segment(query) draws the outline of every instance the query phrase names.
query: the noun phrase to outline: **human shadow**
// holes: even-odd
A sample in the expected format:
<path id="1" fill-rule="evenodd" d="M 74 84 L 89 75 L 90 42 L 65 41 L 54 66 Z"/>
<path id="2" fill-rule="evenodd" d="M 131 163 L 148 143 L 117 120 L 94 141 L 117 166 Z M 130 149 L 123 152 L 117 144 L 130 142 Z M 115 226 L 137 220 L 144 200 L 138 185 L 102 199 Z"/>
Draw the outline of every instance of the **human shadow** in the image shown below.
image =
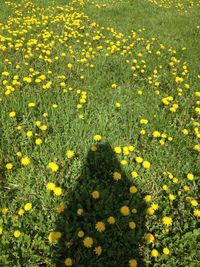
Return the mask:
<path id="1" fill-rule="evenodd" d="M 53 257 L 55 260 L 56 267 L 68 266 L 85 267 L 114 267 L 137 266 L 134 260 L 137 260 L 138 265 L 142 267 L 142 255 L 141 250 L 144 233 L 145 215 L 145 204 L 140 189 L 135 187 L 133 178 L 128 178 L 110 145 L 108 143 L 96 145 L 96 151 L 89 151 L 87 155 L 83 169 L 75 187 L 69 194 L 65 202 L 66 207 L 63 213 L 58 216 L 57 229 L 62 235 L 57 244 L 53 249 Z"/>

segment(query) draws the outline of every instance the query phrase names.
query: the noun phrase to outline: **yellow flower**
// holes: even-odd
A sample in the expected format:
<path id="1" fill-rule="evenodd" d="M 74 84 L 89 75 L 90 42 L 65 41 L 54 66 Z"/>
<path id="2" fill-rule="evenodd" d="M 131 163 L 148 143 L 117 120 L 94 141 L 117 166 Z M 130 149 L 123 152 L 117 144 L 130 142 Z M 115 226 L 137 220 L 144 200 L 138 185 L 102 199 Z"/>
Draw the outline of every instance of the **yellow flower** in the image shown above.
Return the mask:
<path id="1" fill-rule="evenodd" d="M 66 266 L 72 266 L 73 262 L 71 258 L 66 258 L 64 262 Z"/>
<path id="2" fill-rule="evenodd" d="M 74 157 L 74 151 L 72 150 L 68 150 L 66 153 L 67 158 L 70 159 L 73 157 Z"/>
<path id="3" fill-rule="evenodd" d="M 9 117 L 12 118 L 16 117 L 16 112 L 13 111 L 9 113 Z"/>
<path id="4" fill-rule="evenodd" d="M 13 168 L 13 164 L 11 163 L 7 163 L 6 165 L 6 169 L 9 170 L 11 170 Z"/>
<path id="5" fill-rule="evenodd" d="M 32 203 L 26 203 L 24 207 L 24 209 L 25 211 L 29 211 L 32 207 Z"/>
<path id="6" fill-rule="evenodd" d="M 78 237 L 81 238 L 84 236 L 84 232 L 82 231 L 78 231 Z"/>
<path id="7" fill-rule="evenodd" d="M 121 147 L 115 147 L 114 150 L 116 154 L 120 154 L 122 151 Z"/>
<path id="8" fill-rule="evenodd" d="M 63 212 L 65 207 L 64 206 L 64 202 L 61 202 L 59 206 L 56 208 L 56 212 L 59 214 Z"/>
<path id="9" fill-rule="evenodd" d="M 96 255 L 100 256 L 102 253 L 102 247 L 100 246 L 96 247 L 95 247 L 94 251 Z"/>
<path id="10" fill-rule="evenodd" d="M 132 221 L 133 222 L 129 222 L 129 228 L 133 230 L 136 228 L 136 223 Z"/>
<path id="11" fill-rule="evenodd" d="M 137 163 L 142 163 L 143 162 L 143 158 L 141 157 L 136 157 L 135 159 Z"/>
<path id="12" fill-rule="evenodd" d="M 138 191 L 136 187 L 135 186 L 131 186 L 129 190 L 131 194 L 132 193 L 136 193 Z"/>
<path id="13" fill-rule="evenodd" d="M 99 192 L 98 191 L 94 191 L 92 192 L 92 196 L 94 199 L 98 199 L 100 196 Z"/>
<path id="14" fill-rule="evenodd" d="M 144 198 L 145 202 L 150 202 L 152 199 L 151 195 L 146 195 Z"/>
<path id="15" fill-rule="evenodd" d="M 95 227 L 98 232 L 102 232 L 105 231 L 105 224 L 101 221 L 100 221 L 96 223 Z"/>
<path id="16" fill-rule="evenodd" d="M 171 201 L 175 200 L 176 197 L 172 194 L 169 194 L 169 198 Z"/>
<path id="17" fill-rule="evenodd" d="M 121 175 L 119 172 L 114 172 L 113 174 L 114 180 L 118 181 L 119 180 L 120 180 L 122 176 Z"/>
<path id="18" fill-rule="evenodd" d="M 158 210 L 158 206 L 159 207 L 157 203 L 152 203 L 151 207 L 155 210 Z"/>
<path id="19" fill-rule="evenodd" d="M 19 238 L 21 236 L 21 232 L 19 230 L 15 230 L 14 232 L 14 236 L 15 238 Z"/>
<path id="20" fill-rule="evenodd" d="M 169 255 L 170 253 L 170 251 L 166 246 L 163 250 L 164 255 Z"/>
<path id="21" fill-rule="evenodd" d="M 187 175 L 187 179 L 191 181 L 194 180 L 194 175 L 192 173 L 188 173 Z"/>
<path id="22" fill-rule="evenodd" d="M 148 233 L 145 235 L 145 238 L 147 242 L 147 244 L 153 243 L 155 239 L 153 235 L 154 234 Z"/>
<path id="23" fill-rule="evenodd" d="M 30 164 L 30 160 L 29 157 L 25 156 L 23 158 L 22 156 L 21 163 L 23 166 L 26 166 Z"/>
<path id="24" fill-rule="evenodd" d="M 129 262 L 129 267 L 137 267 L 138 263 L 137 265 L 137 260 L 134 259 L 130 259 Z"/>
<path id="25" fill-rule="evenodd" d="M 32 131 L 27 131 L 26 135 L 28 136 L 26 137 L 32 137 L 33 135 Z"/>
<path id="26" fill-rule="evenodd" d="M 191 200 L 191 205 L 195 207 L 198 206 L 198 201 L 194 199 Z"/>
<path id="27" fill-rule="evenodd" d="M 35 141 L 36 146 L 37 145 L 41 145 L 42 143 L 42 139 L 41 138 L 37 138 Z"/>
<path id="28" fill-rule="evenodd" d="M 50 243 L 55 243 L 60 239 L 62 234 L 59 232 L 50 232 L 48 236 L 48 239 Z"/>
<path id="29" fill-rule="evenodd" d="M 55 187 L 53 190 L 55 195 L 58 196 L 62 195 L 62 189 L 59 187 Z"/>
<path id="30" fill-rule="evenodd" d="M 55 185 L 54 183 L 50 182 L 49 183 L 48 182 L 46 186 L 47 190 L 54 190 L 56 186 Z"/>
<path id="31" fill-rule="evenodd" d="M 50 162 L 48 165 L 49 168 L 54 172 L 56 172 L 59 168 L 59 166 L 54 162 Z"/>
<path id="32" fill-rule="evenodd" d="M 130 214 L 130 210 L 128 206 L 125 206 L 121 207 L 120 211 L 123 216 L 128 216 Z"/>
<path id="33" fill-rule="evenodd" d="M 121 104 L 118 102 L 116 102 L 115 105 L 118 109 L 119 108 L 121 107 Z"/>
<path id="34" fill-rule="evenodd" d="M 85 237 L 83 241 L 83 243 L 85 247 L 90 248 L 93 246 L 93 239 L 90 237 Z"/>
<path id="35" fill-rule="evenodd" d="M 149 161 L 143 161 L 143 164 L 142 164 L 145 169 L 149 169 L 151 165 Z"/>
<path id="36" fill-rule="evenodd" d="M 161 133 L 160 135 L 160 132 L 156 131 L 154 131 L 152 135 L 153 135 L 154 138 L 160 137 Z"/>
<path id="37" fill-rule="evenodd" d="M 112 89 L 116 89 L 117 87 L 117 85 L 115 83 L 111 85 Z"/>
<path id="38" fill-rule="evenodd" d="M 154 249 L 151 251 L 151 256 L 154 257 L 158 257 L 159 255 L 159 254 L 158 250 Z"/>
<path id="39" fill-rule="evenodd" d="M 162 220 L 164 225 L 168 226 L 172 225 L 172 218 L 167 216 L 164 216 Z"/>
<path id="40" fill-rule="evenodd" d="M 194 215 L 194 216 L 199 217 L 200 217 L 200 210 L 198 209 L 196 209 L 193 211 Z"/>
<path id="41" fill-rule="evenodd" d="M 149 215 L 153 215 L 155 212 L 155 210 L 151 207 L 147 208 L 146 214 L 147 213 Z"/>
<path id="42" fill-rule="evenodd" d="M 1 227 L 0 227 L 0 234 L 1 236 L 3 232 L 3 228 Z"/>
<path id="43" fill-rule="evenodd" d="M 79 208 L 77 211 L 77 215 L 81 216 L 81 214 L 82 216 L 84 212 L 82 208 Z"/>
<path id="44" fill-rule="evenodd" d="M 97 151 L 97 147 L 94 145 L 92 146 L 91 147 L 91 151 L 96 152 Z"/>
<path id="45" fill-rule="evenodd" d="M 115 224 L 115 220 L 116 221 L 114 217 L 113 216 L 109 216 L 107 220 L 109 224 Z"/>
<path id="46" fill-rule="evenodd" d="M 19 208 L 18 215 L 21 216 L 25 213 L 24 209 L 20 209 Z"/>
<path id="47" fill-rule="evenodd" d="M 96 141 L 100 141 L 102 139 L 101 135 L 96 135 L 92 138 Z"/>
<path id="48" fill-rule="evenodd" d="M 138 177 L 138 173 L 136 171 L 132 171 L 131 174 L 133 178 L 137 178 Z"/>

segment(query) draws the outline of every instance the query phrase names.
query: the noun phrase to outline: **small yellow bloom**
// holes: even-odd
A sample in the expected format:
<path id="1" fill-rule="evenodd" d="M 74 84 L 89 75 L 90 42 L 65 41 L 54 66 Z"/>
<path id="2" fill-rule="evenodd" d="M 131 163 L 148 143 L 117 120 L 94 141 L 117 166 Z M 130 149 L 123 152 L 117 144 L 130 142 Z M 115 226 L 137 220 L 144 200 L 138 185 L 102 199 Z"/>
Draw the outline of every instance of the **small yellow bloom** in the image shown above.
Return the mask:
<path id="1" fill-rule="evenodd" d="M 13 111 L 9 113 L 9 117 L 12 118 L 16 117 L 16 112 Z"/>
<path id="2" fill-rule="evenodd" d="M 13 164 L 11 163 L 7 163 L 6 165 L 6 169 L 9 170 L 11 170 L 13 168 Z"/>
<path id="3" fill-rule="evenodd" d="M 166 246 L 163 250 L 164 255 L 169 255 L 170 253 L 170 251 Z"/>
<path id="4" fill-rule="evenodd" d="M 49 189 L 51 191 L 52 190 L 53 191 L 56 187 L 54 183 L 51 182 L 47 183 L 46 187 L 48 191 Z"/>
<path id="5" fill-rule="evenodd" d="M 132 193 L 136 193 L 138 191 L 136 187 L 135 186 L 131 186 L 129 190 L 131 194 Z"/>
<path id="6" fill-rule="evenodd" d="M 105 226 L 104 222 L 100 221 L 96 223 L 95 227 L 98 232 L 102 232 L 105 231 Z"/>
<path id="7" fill-rule="evenodd" d="M 62 195 L 62 189 L 59 187 L 55 187 L 53 190 L 55 195 L 58 196 Z"/>
<path id="8" fill-rule="evenodd" d="M 96 247 L 95 247 L 94 251 L 96 255 L 100 256 L 102 253 L 102 247 L 100 246 Z"/>
<path id="9" fill-rule="evenodd" d="M 66 153 L 67 158 L 70 159 L 74 157 L 74 151 L 72 150 L 68 150 Z"/>
<path id="10" fill-rule="evenodd" d="M 59 168 L 59 166 L 54 162 L 50 162 L 48 165 L 49 168 L 54 172 L 56 172 Z"/>
<path id="11" fill-rule="evenodd" d="M 25 211 L 29 211 L 32 207 L 32 203 L 26 203 L 24 207 L 24 209 Z"/>
<path id="12" fill-rule="evenodd" d="M 77 234 L 79 238 L 82 238 L 84 236 L 84 232 L 82 231 L 78 231 L 78 234 Z"/>
<path id="13" fill-rule="evenodd" d="M 21 236 L 21 232 L 19 230 L 15 230 L 14 232 L 14 236 L 15 238 L 19 238 Z"/>
<path id="14" fill-rule="evenodd" d="M 133 222 L 129 222 L 129 228 L 133 230 L 136 228 L 136 223 L 132 221 Z"/>
<path id="15" fill-rule="evenodd" d="M 93 239 L 90 237 L 85 237 L 83 241 L 83 243 L 85 247 L 90 248 L 93 246 Z"/>
<path id="16" fill-rule="evenodd" d="M 92 138 L 96 141 L 100 141 L 102 139 L 101 135 L 96 135 Z"/>
<path id="17" fill-rule="evenodd" d="M 143 164 L 142 164 L 145 169 L 149 169 L 151 165 L 149 161 L 143 161 Z"/>
<path id="18" fill-rule="evenodd" d="M 23 166 L 26 166 L 30 164 L 30 160 L 29 157 L 25 156 L 23 158 L 22 156 L 21 163 Z"/>
<path id="19" fill-rule="evenodd" d="M 125 206 L 121 207 L 120 211 L 123 216 L 128 216 L 130 214 L 130 210 L 128 206 Z"/>
<path id="20" fill-rule="evenodd" d="M 113 175 L 114 180 L 119 181 L 117 180 L 121 180 L 122 176 L 119 172 L 114 172 Z"/>
<path id="21" fill-rule="evenodd" d="M 145 238 L 147 242 L 147 244 L 153 243 L 155 239 L 153 235 L 154 234 L 148 233 L 145 235 Z"/>
<path id="22" fill-rule="evenodd" d="M 114 217 L 113 216 L 109 216 L 107 220 L 109 224 L 115 224 L 115 220 L 116 221 Z"/>
<path id="23" fill-rule="evenodd" d="M 151 251 L 151 256 L 154 257 L 158 257 L 159 255 L 159 254 L 158 250 L 154 249 Z"/>
<path id="24" fill-rule="evenodd" d="M 100 196 L 99 192 L 98 191 L 94 191 L 92 192 L 92 196 L 94 199 L 98 199 Z"/>
<path id="25" fill-rule="evenodd" d="M 66 258 L 64 262 L 65 265 L 68 266 L 72 266 L 73 264 L 73 262 L 71 258 Z"/>
<path id="26" fill-rule="evenodd" d="M 138 266 L 137 262 L 138 261 L 134 259 L 130 259 L 129 262 L 129 267 L 137 267 Z"/>

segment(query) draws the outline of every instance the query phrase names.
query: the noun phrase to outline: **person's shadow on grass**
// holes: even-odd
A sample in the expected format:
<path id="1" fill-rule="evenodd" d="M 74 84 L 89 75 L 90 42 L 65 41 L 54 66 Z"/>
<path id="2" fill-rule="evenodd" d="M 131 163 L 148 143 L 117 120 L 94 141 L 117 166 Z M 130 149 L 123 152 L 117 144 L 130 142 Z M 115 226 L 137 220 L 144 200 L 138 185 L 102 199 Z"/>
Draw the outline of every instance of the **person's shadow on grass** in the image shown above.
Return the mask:
<path id="1" fill-rule="evenodd" d="M 89 151 L 86 160 L 85 165 L 74 189 L 69 194 L 65 204 L 66 208 L 58 217 L 57 230 L 61 232 L 62 236 L 55 247 L 53 247 L 54 251 L 53 256 L 56 262 L 56 267 L 66 266 L 87 267 L 122 267 L 129 266 L 134 267 L 142 263 L 142 256 L 141 249 L 144 232 L 145 214 L 145 204 L 139 189 L 135 187 L 133 178 L 128 179 L 119 162 L 113 150 L 109 144 L 98 144 L 95 151 Z"/>

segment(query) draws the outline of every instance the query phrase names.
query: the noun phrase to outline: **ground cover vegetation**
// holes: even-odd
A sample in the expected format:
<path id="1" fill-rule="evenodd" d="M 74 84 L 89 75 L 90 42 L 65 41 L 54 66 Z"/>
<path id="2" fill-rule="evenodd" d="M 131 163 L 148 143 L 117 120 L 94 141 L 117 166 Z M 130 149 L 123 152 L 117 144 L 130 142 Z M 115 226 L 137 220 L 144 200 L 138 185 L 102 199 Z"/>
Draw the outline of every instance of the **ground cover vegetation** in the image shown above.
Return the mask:
<path id="1" fill-rule="evenodd" d="M 54 1 L 30 0 L 12 1 L 1 2 L 0 15 L 0 122 L 0 266 L 56 267 L 69 266 L 86 267 L 187 266 L 199 266 L 200 235 L 199 224 L 200 128 L 199 50 L 200 44 L 200 10 L 199 1 L 144 1 L 108 1 L 60 0 Z"/>

